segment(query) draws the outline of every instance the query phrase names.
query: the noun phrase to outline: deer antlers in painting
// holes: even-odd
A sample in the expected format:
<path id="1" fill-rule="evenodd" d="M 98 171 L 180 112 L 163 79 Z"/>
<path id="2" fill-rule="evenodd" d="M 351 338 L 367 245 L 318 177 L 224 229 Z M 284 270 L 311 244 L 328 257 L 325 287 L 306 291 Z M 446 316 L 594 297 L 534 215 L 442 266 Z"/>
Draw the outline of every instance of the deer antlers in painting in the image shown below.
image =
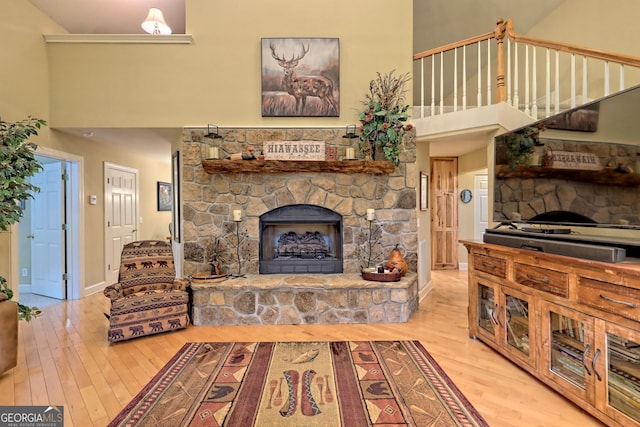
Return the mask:
<path id="1" fill-rule="evenodd" d="M 309 52 L 309 45 L 302 44 L 302 52 L 298 55 L 292 55 L 290 60 L 279 56 L 273 43 L 269 43 L 272 56 L 284 70 L 284 75 L 282 79 L 282 84 L 286 92 L 294 97 L 296 101 L 296 115 L 302 115 L 305 109 L 306 99 L 309 96 L 317 97 L 325 108 L 326 113 L 331 113 L 332 109 L 335 114 L 338 114 L 338 106 L 333 96 L 334 88 L 333 80 L 323 76 L 316 76 L 300 75 L 296 74 L 295 69 L 298 65 L 300 60 Z"/>

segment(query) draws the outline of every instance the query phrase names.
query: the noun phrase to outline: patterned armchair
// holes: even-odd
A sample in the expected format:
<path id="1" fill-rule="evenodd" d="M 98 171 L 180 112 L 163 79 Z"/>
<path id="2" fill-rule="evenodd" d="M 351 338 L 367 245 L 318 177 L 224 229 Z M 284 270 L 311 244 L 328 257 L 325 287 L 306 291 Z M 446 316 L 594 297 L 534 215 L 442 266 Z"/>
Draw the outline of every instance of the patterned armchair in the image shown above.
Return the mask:
<path id="1" fill-rule="evenodd" d="M 187 281 L 176 279 L 173 256 L 170 243 L 163 241 L 147 240 L 133 242 L 125 245 L 122 252 L 118 283 L 107 286 L 104 290 L 104 295 L 111 300 L 108 336 L 110 343 L 183 328 L 189 324 Z"/>

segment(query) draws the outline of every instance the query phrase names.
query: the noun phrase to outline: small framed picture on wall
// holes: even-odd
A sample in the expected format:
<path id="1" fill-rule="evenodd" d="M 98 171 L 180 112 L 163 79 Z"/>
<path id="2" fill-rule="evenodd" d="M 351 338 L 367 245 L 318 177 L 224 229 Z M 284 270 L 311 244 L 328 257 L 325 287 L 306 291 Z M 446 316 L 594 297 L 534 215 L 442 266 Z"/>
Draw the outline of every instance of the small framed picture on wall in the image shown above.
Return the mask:
<path id="1" fill-rule="evenodd" d="M 171 183 L 163 182 L 157 182 L 157 211 L 171 211 L 172 203 L 172 192 Z"/>
<path id="2" fill-rule="evenodd" d="M 428 197 L 429 193 L 428 184 L 428 175 L 421 171 L 420 174 L 420 210 L 428 210 Z"/>

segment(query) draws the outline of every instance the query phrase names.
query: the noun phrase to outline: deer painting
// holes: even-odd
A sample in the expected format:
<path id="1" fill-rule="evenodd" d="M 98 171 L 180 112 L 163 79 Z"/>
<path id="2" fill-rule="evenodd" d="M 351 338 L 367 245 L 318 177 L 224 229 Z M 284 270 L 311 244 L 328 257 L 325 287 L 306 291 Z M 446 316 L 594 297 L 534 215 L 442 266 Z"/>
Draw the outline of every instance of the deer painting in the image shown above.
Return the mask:
<path id="1" fill-rule="evenodd" d="M 302 59 L 306 56 L 310 49 L 310 44 L 301 43 L 301 45 L 298 53 L 292 54 L 290 59 L 287 59 L 284 54 L 279 54 L 274 43 L 270 42 L 269 47 L 272 57 L 282 69 L 284 73 L 281 80 L 281 86 L 284 92 L 295 99 L 295 115 L 306 115 L 307 97 L 313 97 L 317 98 L 323 115 L 339 115 L 339 108 L 334 96 L 334 82 L 329 78 L 323 75 L 307 75 L 302 73 L 298 74 L 296 70 Z"/>

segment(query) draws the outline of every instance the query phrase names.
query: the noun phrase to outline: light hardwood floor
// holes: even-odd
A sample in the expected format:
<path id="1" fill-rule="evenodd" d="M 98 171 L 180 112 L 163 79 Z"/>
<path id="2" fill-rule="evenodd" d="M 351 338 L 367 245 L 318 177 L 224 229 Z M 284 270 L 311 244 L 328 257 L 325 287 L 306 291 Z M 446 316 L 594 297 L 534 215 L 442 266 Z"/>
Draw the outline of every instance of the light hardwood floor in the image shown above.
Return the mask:
<path id="1" fill-rule="evenodd" d="M 604 426 L 585 412 L 480 342 L 469 339 L 467 328 L 467 279 L 465 271 L 434 271 L 433 276 L 434 290 L 421 302 L 419 310 L 405 324 L 347 325 L 192 327 L 182 330 L 110 345 L 106 341 L 107 322 L 102 313 L 108 310 L 108 302 L 101 293 L 76 301 L 62 302 L 46 307 L 42 316 L 30 323 L 20 322 L 19 366 L 0 377 L 0 405 L 65 405 L 65 427 L 105 426 L 176 352 L 187 341 L 279 341 L 378 340 L 416 339 L 421 341 L 432 355 L 492 427 L 565 427 L 570 426 L 593 427 Z"/>

